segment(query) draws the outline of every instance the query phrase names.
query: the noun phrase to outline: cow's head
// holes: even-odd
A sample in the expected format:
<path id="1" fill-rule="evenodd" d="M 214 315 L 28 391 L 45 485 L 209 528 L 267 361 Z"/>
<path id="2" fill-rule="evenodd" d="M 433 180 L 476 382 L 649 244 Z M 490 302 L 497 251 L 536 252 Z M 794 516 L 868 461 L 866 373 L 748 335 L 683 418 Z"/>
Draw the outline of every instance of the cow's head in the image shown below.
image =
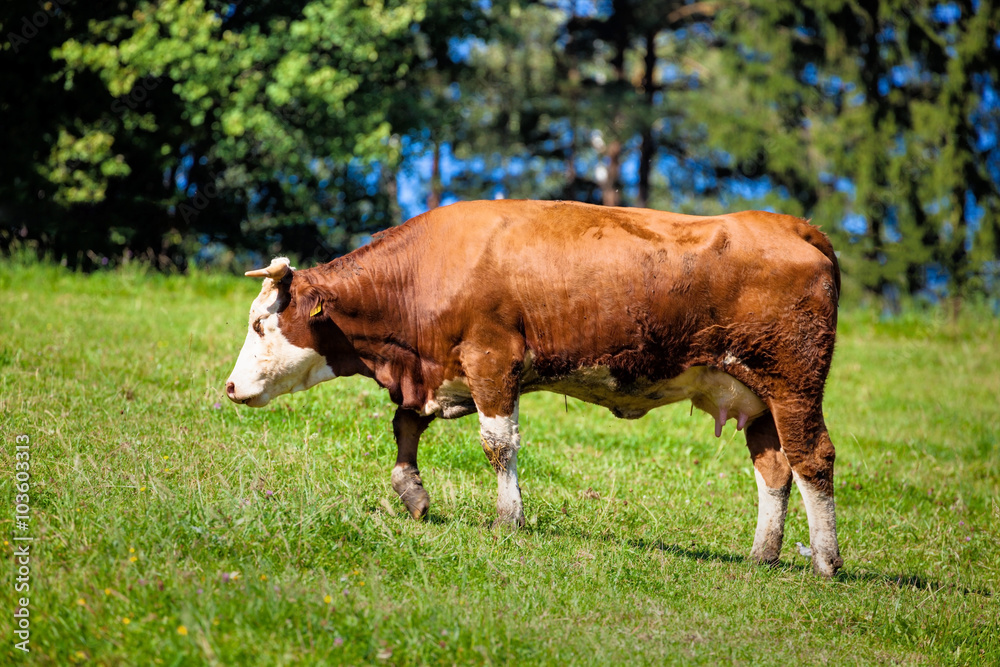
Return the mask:
<path id="1" fill-rule="evenodd" d="M 226 386 L 226 394 L 232 401 L 254 407 L 262 407 L 276 396 L 306 389 L 336 376 L 324 356 L 313 347 L 308 325 L 296 308 L 292 307 L 294 271 L 286 258 L 275 258 L 269 267 L 247 272 L 246 276 L 265 277 L 261 291 L 251 306 L 247 337 Z"/>

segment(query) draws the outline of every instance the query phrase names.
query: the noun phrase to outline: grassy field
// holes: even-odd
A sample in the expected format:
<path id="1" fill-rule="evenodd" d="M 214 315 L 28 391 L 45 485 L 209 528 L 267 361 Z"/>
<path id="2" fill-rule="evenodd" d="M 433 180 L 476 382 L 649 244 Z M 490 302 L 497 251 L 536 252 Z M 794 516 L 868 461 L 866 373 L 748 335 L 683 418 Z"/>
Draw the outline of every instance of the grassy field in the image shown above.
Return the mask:
<path id="1" fill-rule="evenodd" d="M 388 484 L 395 453 L 388 396 L 369 380 L 340 379 L 254 410 L 229 404 L 222 389 L 245 334 L 247 312 L 260 281 L 203 275 L 172 279 L 133 270 L 83 277 L 49 266 L 0 264 L 0 410 L 4 567 L 0 660 L 5 664 L 671 664 L 1000 664 L 1000 322 L 969 314 L 957 327 L 918 313 L 884 323 L 865 311 L 845 312 L 828 393 L 827 420 L 838 451 L 836 486 L 843 570 L 833 581 L 817 580 L 793 544 L 809 540 L 798 491 L 794 491 L 781 566 L 766 569 L 747 562 L 756 516 L 756 489 L 743 438 L 730 425 L 716 441 L 710 417 L 680 405 L 663 408 L 636 422 L 617 421 L 608 411 L 549 394 L 522 399 L 521 482 L 529 525 L 518 533 L 491 529 L 497 483 L 478 445 L 476 418 L 434 423 L 421 444 L 421 470 L 433 504 L 427 522 L 410 521 Z M 15 437 L 31 439 L 30 655 L 14 649 L 15 568 L 14 515 Z"/>

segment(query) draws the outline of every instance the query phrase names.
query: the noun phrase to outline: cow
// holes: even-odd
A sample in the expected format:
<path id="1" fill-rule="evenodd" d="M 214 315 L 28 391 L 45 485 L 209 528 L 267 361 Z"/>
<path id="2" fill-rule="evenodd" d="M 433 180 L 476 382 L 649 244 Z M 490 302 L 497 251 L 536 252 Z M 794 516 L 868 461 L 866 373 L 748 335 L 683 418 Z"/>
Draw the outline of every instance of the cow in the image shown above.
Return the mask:
<path id="1" fill-rule="evenodd" d="M 827 237 L 806 220 L 757 210 L 711 217 L 563 202 L 500 200 L 458 203 L 430 211 L 372 237 L 370 243 L 328 263 L 297 271 L 283 257 L 245 275 L 264 278 L 261 291 L 251 306 L 247 336 L 226 386 L 226 395 L 237 403 L 259 408 L 281 394 L 303 390 L 332 378 L 361 374 L 386 389 L 397 408 L 391 424 L 398 449 L 390 483 L 413 518 L 424 517 L 430 504 L 416 460 L 420 436 L 434 419 L 478 414 L 482 448 L 498 479 L 497 523 L 522 527 L 524 515 L 517 470 L 519 396 L 544 389 L 606 407 L 618 418 L 636 419 L 658 406 L 686 400 L 714 418 L 716 437 L 730 418 L 745 434 L 758 488 L 758 519 L 750 555 L 758 563 L 776 564 L 780 558 L 791 483 L 795 480 L 807 511 L 813 570 L 829 578 L 843 565 L 836 536 L 833 476 L 835 451 L 824 421 L 821 401 L 834 350 L 840 280 L 837 258 Z"/>

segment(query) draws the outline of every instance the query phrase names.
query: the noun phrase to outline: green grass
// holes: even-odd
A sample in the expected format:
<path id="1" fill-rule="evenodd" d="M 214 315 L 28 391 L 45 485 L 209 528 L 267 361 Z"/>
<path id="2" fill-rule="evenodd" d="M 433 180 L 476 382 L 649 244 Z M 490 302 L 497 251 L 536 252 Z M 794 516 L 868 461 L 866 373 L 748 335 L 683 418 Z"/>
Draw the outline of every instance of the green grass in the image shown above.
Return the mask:
<path id="1" fill-rule="evenodd" d="M 1000 660 L 1000 424 L 1000 323 L 970 314 L 957 327 L 917 313 L 886 323 L 863 311 L 845 313 L 827 399 L 827 420 L 838 451 L 836 486 L 843 571 L 833 582 L 816 579 L 793 543 L 808 542 L 807 519 L 795 491 L 781 566 L 769 569 L 747 562 L 756 516 L 756 490 L 743 439 L 730 424 L 719 441 L 712 437 L 712 418 L 671 405 L 635 422 L 619 421 L 602 409 L 543 393 L 523 398 L 520 469 L 528 526 L 517 532 L 490 529 L 497 485 L 478 444 L 476 418 L 434 423 L 421 445 L 421 470 L 433 504 L 427 522 L 409 520 L 388 484 L 394 458 L 389 397 L 368 380 L 340 379 L 256 410 L 232 406 L 222 390 L 245 334 L 246 314 L 259 282 L 208 275 L 165 277 L 133 269 L 84 277 L 50 266 L 8 263 L 0 265 L 0 410 L 4 540 L 13 535 L 14 436 L 28 434 L 32 459 L 31 655 L 13 649 L 13 601 L 3 605 L 0 655 L 7 664 L 526 664 L 997 664 Z M 2 580 L 5 601 L 14 597 L 14 560 L 9 558 Z"/>

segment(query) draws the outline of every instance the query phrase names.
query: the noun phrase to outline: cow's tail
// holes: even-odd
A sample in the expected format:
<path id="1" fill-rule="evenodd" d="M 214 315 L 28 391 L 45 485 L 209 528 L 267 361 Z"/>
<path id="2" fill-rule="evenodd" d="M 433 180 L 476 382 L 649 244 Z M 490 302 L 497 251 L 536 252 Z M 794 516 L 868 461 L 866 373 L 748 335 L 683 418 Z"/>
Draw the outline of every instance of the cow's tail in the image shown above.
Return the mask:
<path id="1" fill-rule="evenodd" d="M 841 291 L 841 275 L 838 260 L 832 245 L 828 238 L 818 227 L 813 225 L 808 221 L 804 221 L 798 230 L 801 237 L 820 251 L 830 260 L 833 266 L 833 276 L 836 289 L 836 297 L 838 304 Z"/>

